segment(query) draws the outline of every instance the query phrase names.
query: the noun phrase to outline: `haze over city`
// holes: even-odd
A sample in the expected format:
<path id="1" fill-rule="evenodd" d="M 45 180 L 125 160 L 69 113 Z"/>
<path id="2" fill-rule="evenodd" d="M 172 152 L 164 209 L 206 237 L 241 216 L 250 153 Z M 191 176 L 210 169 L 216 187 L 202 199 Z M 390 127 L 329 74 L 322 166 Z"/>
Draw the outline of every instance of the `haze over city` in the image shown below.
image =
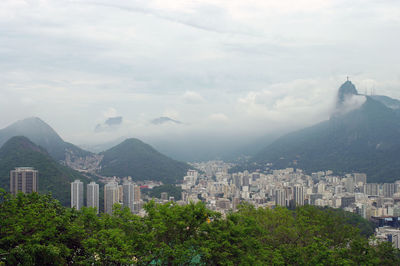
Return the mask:
<path id="1" fill-rule="evenodd" d="M 400 99 L 399 35 L 393 33 L 400 31 L 400 3 L 396 1 L 262 1 L 67 1 L 4 0 L 0 4 L 0 114 L 0 129 L 18 120 L 37 115 L 51 125 L 65 140 L 81 145 L 89 145 L 116 140 L 125 137 L 137 137 L 180 159 L 185 159 L 184 153 L 173 154 L 170 147 L 185 144 L 194 144 L 205 149 L 232 149 L 266 136 L 273 138 L 289 131 L 305 127 L 329 118 L 332 112 L 338 87 L 349 77 L 361 93 L 377 93 Z"/>

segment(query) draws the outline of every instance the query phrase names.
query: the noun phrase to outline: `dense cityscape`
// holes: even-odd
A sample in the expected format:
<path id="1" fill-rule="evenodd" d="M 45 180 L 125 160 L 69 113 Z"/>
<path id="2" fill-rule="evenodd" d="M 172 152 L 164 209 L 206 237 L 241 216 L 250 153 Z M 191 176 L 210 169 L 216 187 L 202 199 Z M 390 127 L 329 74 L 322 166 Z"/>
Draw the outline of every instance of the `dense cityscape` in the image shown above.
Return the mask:
<path id="1" fill-rule="evenodd" d="M 366 183 L 367 177 L 365 173 L 350 173 L 343 176 L 334 175 L 331 170 L 321 171 L 308 175 L 300 169 L 289 168 L 277 170 L 268 169 L 265 171 L 228 173 L 233 164 L 220 161 L 208 161 L 210 162 L 196 163 L 191 164 L 198 170 L 189 170 L 183 178 L 183 183 L 177 186 L 182 188 L 182 199 L 175 201 L 181 205 L 185 205 L 189 203 L 204 202 L 208 209 L 217 211 L 225 215 L 231 211 L 235 211 L 242 202 L 248 202 L 258 208 L 273 208 L 277 206 L 292 208 L 305 205 L 313 205 L 321 207 L 341 208 L 349 212 L 355 213 L 373 222 L 377 225 L 375 236 L 379 241 L 391 241 L 396 248 L 400 248 L 400 224 L 398 218 L 400 214 L 400 180 L 393 183 Z M 115 176 L 110 178 L 104 177 L 104 213 L 112 214 L 115 203 L 130 209 L 131 212 L 142 216 L 146 215 L 143 206 L 149 197 L 141 197 L 141 188 L 152 188 L 162 183 L 150 181 L 137 183 L 132 181 L 131 177 L 120 178 Z M 71 207 L 79 210 L 84 206 L 96 208 L 98 214 L 100 209 L 99 200 L 99 184 L 92 181 L 84 188 L 84 183 L 76 179 L 71 185 Z M 20 167 L 10 172 L 10 191 L 15 195 L 19 192 L 28 193 L 38 191 L 39 177 L 38 171 L 30 167 Z M 164 203 L 176 200 L 163 191 L 160 198 L 152 199 L 159 203 Z M 83 195 L 86 189 L 86 197 Z"/>

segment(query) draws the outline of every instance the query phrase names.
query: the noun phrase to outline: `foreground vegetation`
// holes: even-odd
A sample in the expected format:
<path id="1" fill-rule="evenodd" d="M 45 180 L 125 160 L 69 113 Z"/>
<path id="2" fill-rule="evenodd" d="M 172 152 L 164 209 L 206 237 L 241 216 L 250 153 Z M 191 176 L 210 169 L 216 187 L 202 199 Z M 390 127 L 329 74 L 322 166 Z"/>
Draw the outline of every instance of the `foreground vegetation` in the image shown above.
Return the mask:
<path id="1" fill-rule="evenodd" d="M 345 217 L 336 211 L 319 209 L 312 206 L 304 206 L 293 211 L 283 208 L 270 209 L 256 208 L 249 205 L 242 205 L 239 211 L 230 214 L 223 218 L 217 213 L 209 210 L 201 203 L 181 206 L 171 203 L 161 205 L 151 202 L 146 205 L 147 216 L 141 217 L 131 214 L 128 209 L 116 208 L 113 215 L 104 214 L 97 216 L 94 209 L 88 208 L 78 211 L 64 207 L 49 195 L 40 195 L 36 194 L 12 196 L 0 190 L 0 264 L 45 265 L 75 264 L 88 265 L 126 265 L 130 264 L 145 265 L 295 265 L 400 265 L 399 253 L 388 242 L 374 246 L 370 245 L 368 239 L 359 233 L 358 228 L 346 222 Z"/>

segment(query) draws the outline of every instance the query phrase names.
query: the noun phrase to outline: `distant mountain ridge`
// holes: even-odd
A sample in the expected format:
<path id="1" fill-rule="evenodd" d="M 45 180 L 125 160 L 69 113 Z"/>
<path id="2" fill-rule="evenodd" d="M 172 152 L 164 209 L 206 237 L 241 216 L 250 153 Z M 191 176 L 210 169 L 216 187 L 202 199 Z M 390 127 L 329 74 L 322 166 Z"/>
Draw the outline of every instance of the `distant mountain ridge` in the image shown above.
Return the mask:
<path id="1" fill-rule="evenodd" d="M 56 160 L 65 162 L 67 155 L 74 160 L 78 158 L 83 158 L 87 156 L 91 156 L 92 153 L 84 150 L 70 143 L 66 142 L 46 123 L 38 117 L 31 117 L 18 121 L 3 129 L 0 129 L 0 147 L 5 143 L 11 138 L 15 136 L 24 136 L 26 137 L 36 144 L 46 149 L 51 156 Z"/>
<path id="2" fill-rule="evenodd" d="M 388 182 L 400 179 L 400 130 L 400 115 L 394 107 L 398 101 L 385 96 L 360 96 L 352 83 L 348 81 L 339 88 L 337 103 L 337 108 L 342 108 L 346 97 L 353 95 L 357 97 L 365 97 L 365 101 L 360 107 L 345 113 L 341 113 L 334 115 L 328 120 L 307 128 L 287 134 L 266 147 L 251 159 L 260 166 L 271 162 L 275 168 L 292 167 L 297 167 L 308 171 L 333 170 L 337 173 L 354 172 L 366 172 L 369 182 Z"/>
<path id="3" fill-rule="evenodd" d="M 170 183 L 180 182 L 190 166 L 185 163 L 176 161 L 160 153 L 150 146 L 137 139 L 127 139 L 113 147 L 103 152 L 96 154 L 86 151 L 70 143 L 65 142 L 51 127 L 39 118 L 33 117 L 18 121 L 7 127 L 0 130 L 0 147 L 16 136 L 23 136 L 42 148 L 49 155 L 58 162 L 79 171 L 86 171 L 107 176 L 120 176 L 118 177 L 130 176 L 134 177 L 134 180 L 155 180 Z"/>
<path id="4" fill-rule="evenodd" d="M 9 191 L 10 171 L 16 167 L 29 166 L 39 170 L 39 193 L 46 193 L 51 192 L 63 205 L 68 206 L 70 202 L 70 183 L 77 179 L 79 179 L 86 183 L 90 180 L 78 172 L 60 164 L 52 158 L 46 150 L 32 142 L 28 138 L 20 136 L 10 138 L 0 149 L 0 187 L 1 187 Z"/>

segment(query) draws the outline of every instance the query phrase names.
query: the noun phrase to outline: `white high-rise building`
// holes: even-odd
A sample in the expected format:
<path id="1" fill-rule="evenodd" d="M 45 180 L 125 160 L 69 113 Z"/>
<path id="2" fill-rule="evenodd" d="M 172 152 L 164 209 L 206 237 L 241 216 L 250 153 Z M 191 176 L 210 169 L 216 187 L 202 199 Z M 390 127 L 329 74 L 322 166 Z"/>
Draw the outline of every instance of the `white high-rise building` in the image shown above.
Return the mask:
<path id="1" fill-rule="evenodd" d="M 281 206 L 286 206 L 286 191 L 283 189 L 277 189 L 275 192 L 275 204 Z"/>
<path id="2" fill-rule="evenodd" d="M 131 181 L 127 181 L 123 183 L 123 204 L 124 208 L 125 206 L 129 208 L 133 214 L 134 211 L 134 206 L 135 196 L 134 198 L 135 190 L 135 186 Z"/>
<path id="3" fill-rule="evenodd" d="M 304 190 L 303 186 L 299 185 L 295 185 L 294 188 L 294 198 L 296 206 L 303 206 L 304 204 Z"/>
<path id="4" fill-rule="evenodd" d="M 71 208 L 75 208 L 78 210 L 80 210 L 83 206 L 83 195 L 84 191 L 83 184 L 80 180 L 75 180 L 75 181 L 71 183 Z"/>
<path id="5" fill-rule="evenodd" d="M 112 214 L 112 209 L 114 204 L 119 202 L 119 187 L 117 182 L 113 181 L 104 186 L 104 212 L 110 214 Z"/>
<path id="6" fill-rule="evenodd" d="M 87 185 L 87 207 L 91 207 L 96 208 L 98 214 L 99 212 L 99 185 L 92 181 L 88 184 Z"/>

